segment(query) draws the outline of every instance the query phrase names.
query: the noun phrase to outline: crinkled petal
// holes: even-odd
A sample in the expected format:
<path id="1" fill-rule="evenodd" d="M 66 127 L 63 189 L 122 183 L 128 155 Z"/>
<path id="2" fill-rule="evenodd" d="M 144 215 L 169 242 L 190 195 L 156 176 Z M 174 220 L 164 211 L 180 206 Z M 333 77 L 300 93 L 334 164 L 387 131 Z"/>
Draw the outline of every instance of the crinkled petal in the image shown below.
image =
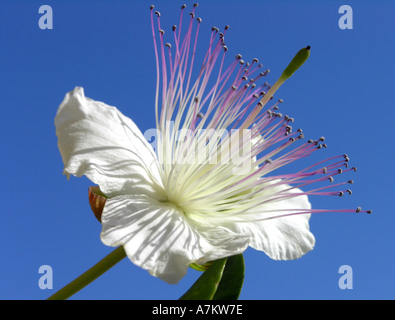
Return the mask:
<path id="1" fill-rule="evenodd" d="M 212 227 L 208 227 L 203 225 L 198 226 L 194 225 L 194 226 L 205 239 L 213 246 L 214 250 L 206 252 L 205 256 L 198 261 L 198 263 L 203 264 L 207 262 L 212 261 L 242 253 L 246 250 L 249 244 L 249 236 L 245 234 L 236 233 L 230 228 L 220 225 Z"/>
<path id="2" fill-rule="evenodd" d="M 108 196 L 124 194 L 149 194 L 153 196 L 160 197 L 163 192 L 161 186 L 159 168 L 156 156 L 152 148 L 132 120 L 126 117 L 114 107 L 109 106 L 104 103 L 85 97 L 83 88 L 77 87 L 72 91 L 67 93 L 64 100 L 59 107 L 55 120 L 56 132 L 58 139 L 58 146 L 65 166 L 63 171 L 67 176 L 71 174 L 78 177 L 85 175 L 92 181 L 100 186 L 102 192 Z"/>
<path id="3" fill-rule="evenodd" d="M 289 213 L 295 213 L 295 209 L 311 209 L 311 206 L 306 195 L 301 195 L 285 200 L 273 202 L 255 209 L 254 215 L 257 216 L 257 221 L 245 222 L 237 223 L 237 228 L 241 233 L 250 235 L 250 247 L 263 251 L 271 258 L 275 260 L 289 260 L 299 258 L 306 253 L 312 250 L 315 244 L 315 240 L 314 235 L 310 232 L 309 224 L 310 214 L 299 214 L 276 218 L 275 215 L 286 215 L 288 212 L 275 212 L 276 209 L 280 210 L 289 209 Z M 275 187 L 272 192 L 277 192 L 288 188 L 291 186 L 284 185 Z M 265 220 L 260 220 L 266 215 L 271 215 L 273 218 Z M 301 190 L 294 188 L 292 192 L 301 192 Z M 272 214 L 265 211 L 274 210 Z M 263 215 L 260 210 L 266 212 Z"/>
<path id="4" fill-rule="evenodd" d="M 215 249 L 188 223 L 184 215 L 176 206 L 155 200 L 146 196 L 119 196 L 107 200 L 102 216 L 102 229 L 101 238 L 104 244 L 111 246 L 123 245 L 129 259 L 135 264 L 147 270 L 153 275 L 169 283 L 177 283 L 186 273 L 190 263 L 199 261 L 208 253 Z"/>

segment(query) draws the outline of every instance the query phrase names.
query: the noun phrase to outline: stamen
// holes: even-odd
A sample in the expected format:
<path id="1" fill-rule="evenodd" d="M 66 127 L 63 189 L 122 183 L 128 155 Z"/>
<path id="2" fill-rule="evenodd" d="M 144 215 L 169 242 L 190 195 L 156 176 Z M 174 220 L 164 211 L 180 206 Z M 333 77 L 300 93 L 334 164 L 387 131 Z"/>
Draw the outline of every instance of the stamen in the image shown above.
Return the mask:
<path id="1" fill-rule="evenodd" d="M 327 147 L 324 137 L 299 143 L 305 137 L 301 129 L 294 131 L 291 125 L 294 119 L 279 112 L 278 104 L 283 103 L 283 99 L 273 100 L 276 91 L 308 58 L 310 47 L 304 48 L 298 52 L 273 86 L 268 83 L 259 84 L 262 78 L 269 74 L 269 69 L 262 71 L 263 66 L 256 57 L 250 63 L 243 60 L 241 54 L 237 54 L 228 66 L 224 65 L 227 48 L 224 42 L 225 31 L 229 29 L 228 24 L 221 33 L 217 27 L 212 27 L 208 49 L 193 81 L 192 77 L 198 34 L 202 19 L 195 17 L 195 3 L 182 38 L 182 13 L 178 27 L 172 26 L 174 46 L 164 40 L 164 32 L 160 25 L 160 13 L 150 8 L 157 69 L 157 88 L 155 100 L 157 127 L 162 133 L 158 139 L 158 157 L 163 169 L 161 175 L 169 201 L 174 201 L 190 216 L 208 217 L 213 216 L 241 219 L 258 206 L 271 208 L 270 204 L 304 195 L 320 195 L 341 196 L 352 193 L 351 189 L 331 191 L 345 184 L 353 184 L 353 179 L 333 184 L 335 175 L 356 171 L 356 167 L 348 168 L 349 156 L 343 155 L 326 159 L 295 173 L 267 175 L 295 161 L 310 156 L 314 151 Z M 334 210 L 320 209 L 272 209 L 262 212 L 260 217 L 251 219 L 265 220 L 285 216 L 323 212 L 371 212 L 359 208 Z M 239 155 L 249 148 L 248 160 L 251 167 L 245 175 L 238 175 L 230 169 L 236 169 L 236 164 L 212 161 Z M 234 145 L 229 135 L 215 136 L 218 131 L 231 129 L 246 130 L 251 133 L 251 141 L 245 145 L 239 141 Z M 315 183 L 323 183 L 328 181 L 332 184 L 318 188 L 310 188 Z M 158 28 L 154 28 L 153 13 L 158 17 Z M 158 108 L 159 86 L 161 90 L 161 109 Z M 187 135 L 180 137 L 178 132 L 186 128 Z M 202 134 L 200 130 L 212 130 L 208 135 Z M 160 36 L 157 49 L 156 37 L 159 30 Z M 203 150 L 196 149 L 201 142 Z M 167 126 L 171 121 L 175 127 Z M 271 104 L 262 112 L 267 103 Z M 212 75 L 219 68 L 217 75 Z"/>

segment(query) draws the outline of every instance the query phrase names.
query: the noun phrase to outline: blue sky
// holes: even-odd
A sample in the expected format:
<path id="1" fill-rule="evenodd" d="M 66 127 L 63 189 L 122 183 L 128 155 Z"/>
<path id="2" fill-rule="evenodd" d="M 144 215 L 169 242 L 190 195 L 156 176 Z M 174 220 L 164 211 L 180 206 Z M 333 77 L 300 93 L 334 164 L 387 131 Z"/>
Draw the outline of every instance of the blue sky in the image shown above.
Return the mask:
<path id="1" fill-rule="evenodd" d="M 268 81 L 273 83 L 296 52 L 307 44 L 312 47 L 310 59 L 276 94 L 285 100 L 281 110 L 295 118 L 294 126 L 302 128 L 307 138 L 325 136 L 328 147 L 313 158 L 320 159 L 347 153 L 358 170 L 347 178 L 356 181 L 352 186 L 353 195 L 345 197 L 315 197 L 310 200 L 315 208 L 356 208 L 373 209 L 373 214 L 333 213 L 314 214 L 311 220 L 311 229 L 317 239 L 315 249 L 300 259 L 293 261 L 273 261 L 263 253 L 249 249 L 245 252 L 246 276 L 240 299 L 395 299 L 395 276 L 393 183 L 394 138 L 391 130 L 395 113 L 393 79 L 395 73 L 394 60 L 395 3 L 388 1 L 214 1 L 202 0 L 197 12 L 203 19 L 199 50 L 205 50 L 205 42 L 213 25 L 220 27 L 231 25 L 226 38 L 231 56 L 241 53 L 246 60 L 256 57 L 271 70 Z M 116 106 L 144 131 L 154 127 L 155 62 L 150 26 L 149 5 L 154 4 L 161 13 L 164 30 L 178 23 L 181 1 L 0 1 L 0 67 L 1 193 L 2 197 L 0 299 L 44 299 L 68 283 L 113 250 L 103 245 L 99 237 L 101 227 L 91 212 L 88 203 L 88 186 L 93 185 L 85 178 L 71 178 L 69 182 L 62 173 L 63 166 L 59 151 L 53 123 L 57 108 L 66 93 L 76 86 L 83 86 L 88 97 Z M 125 259 L 93 283 L 75 295 L 72 299 L 178 299 L 200 275 L 192 269 L 178 285 L 170 285 L 152 276 Z M 341 30 L 338 25 L 340 5 L 349 4 L 353 10 L 353 30 Z M 53 290 L 41 290 L 38 285 L 40 265 L 51 265 L 53 272 Z M 39 29 L 39 6 L 49 4 L 53 10 L 53 30 Z M 343 290 L 339 288 L 339 267 L 349 264 L 353 271 L 353 289 Z"/>

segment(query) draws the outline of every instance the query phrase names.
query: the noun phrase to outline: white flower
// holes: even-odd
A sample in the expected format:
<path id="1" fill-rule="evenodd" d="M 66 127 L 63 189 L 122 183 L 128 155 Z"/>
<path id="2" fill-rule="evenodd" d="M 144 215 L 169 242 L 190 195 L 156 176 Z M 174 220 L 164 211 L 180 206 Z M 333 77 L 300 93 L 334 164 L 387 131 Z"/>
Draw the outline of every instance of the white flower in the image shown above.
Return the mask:
<path id="1" fill-rule="evenodd" d="M 78 87 L 66 95 L 57 112 L 55 123 L 59 149 L 63 158 L 65 175 L 84 176 L 94 182 L 108 198 L 103 209 L 101 240 L 108 246 L 123 246 L 130 261 L 169 283 L 176 283 L 185 275 L 191 262 L 199 264 L 244 252 L 249 247 L 263 251 L 271 258 L 280 260 L 297 259 L 314 248 L 315 238 L 309 230 L 310 213 L 326 211 L 311 209 L 307 195 L 314 194 L 338 195 L 346 191 L 325 192 L 326 187 L 303 192 L 300 188 L 316 182 L 332 180 L 348 162 L 347 156 L 334 157 L 327 160 L 330 164 L 325 167 L 323 161 L 296 173 L 272 175 L 273 171 L 295 160 L 306 157 L 323 146 L 319 141 L 309 141 L 290 150 L 290 146 L 303 137 L 300 130 L 293 133 L 289 124 L 293 119 L 277 113 L 278 101 L 253 118 L 254 126 L 246 125 L 245 120 L 257 104 L 269 89 L 267 84 L 257 85 L 258 80 L 267 75 L 268 71 L 261 72 L 256 58 L 249 66 L 238 55 L 228 68 L 223 67 L 227 49 L 223 42 L 224 35 L 213 28 L 209 48 L 198 75 L 193 83 L 191 74 L 195 49 L 193 30 L 194 10 L 184 37 L 173 27 L 175 45 L 173 50 L 170 45 L 164 44 L 164 32 L 160 29 L 160 52 L 156 48 L 157 40 L 153 29 L 158 75 L 156 100 L 157 120 L 156 151 L 148 142 L 135 123 L 115 108 L 86 97 L 82 88 Z M 219 69 L 213 77 L 213 67 L 219 61 Z M 231 129 L 244 129 L 233 135 Z M 202 20 L 198 19 L 196 36 Z M 208 81 L 214 79 L 214 83 L 208 88 Z"/>

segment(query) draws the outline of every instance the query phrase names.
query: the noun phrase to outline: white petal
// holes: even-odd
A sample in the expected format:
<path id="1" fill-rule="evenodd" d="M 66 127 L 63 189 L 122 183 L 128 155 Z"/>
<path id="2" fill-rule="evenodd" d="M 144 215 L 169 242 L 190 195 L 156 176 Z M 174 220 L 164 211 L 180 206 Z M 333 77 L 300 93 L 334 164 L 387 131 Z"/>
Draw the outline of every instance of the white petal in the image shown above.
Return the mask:
<path id="1" fill-rule="evenodd" d="M 133 263 L 147 270 L 153 275 L 169 283 L 177 283 L 186 273 L 190 263 L 195 262 L 200 262 L 207 252 L 211 252 L 215 249 L 187 222 L 182 212 L 176 207 L 168 203 L 162 203 L 145 196 L 120 196 L 107 200 L 102 216 L 102 229 L 101 238 L 104 244 L 111 246 L 123 245 L 127 255 Z"/>
<path id="2" fill-rule="evenodd" d="M 238 223 L 237 229 L 244 234 L 250 234 L 251 238 L 250 242 L 250 246 L 258 250 L 264 251 L 270 258 L 277 260 L 288 260 L 300 258 L 304 254 L 312 250 L 315 243 L 314 235 L 309 231 L 309 224 L 310 214 L 298 214 L 285 217 L 276 218 L 260 221 Z M 255 210 L 255 215 L 259 216 L 261 211 L 273 210 L 273 216 L 277 215 L 274 210 L 279 209 L 289 209 L 289 213 L 296 212 L 292 209 L 311 209 L 311 205 L 308 200 L 307 196 L 303 195 L 285 200 L 274 202 L 269 205 L 261 206 Z M 290 186 L 284 185 L 280 187 L 273 187 L 278 191 L 283 190 Z M 302 192 L 298 189 L 295 189 L 291 192 Z M 288 212 L 281 212 L 282 215 Z"/>
<path id="3" fill-rule="evenodd" d="M 56 133 L 58 137 L 58 145 L 65 165 L 64 170 L 65 174 L 79 176 L 86 175 L 90 180 L 99 185 L 102 191 L 108 196 L 130 193 L 134 194 L 139 193 L 159 195 L 161 187 L 159 171 L 155 153 L 133 121 L 122 114 L 116 108 L 91 99 L 84 96 L 83 88 L 78 87 L 66 94 L 64 101 L 60 105 L 55 119 Z"/>
<path id="4" fill-rule="evenodd" d="M 242 253 L 247 249 L 249 242 L 249 236 L 244 234 L 237 233 L 229 228 L 223 226 L 219 226 L 208 228 L 205 225 L 200 227 L 196 227 L 204 237 L 214 248 L 214 250 L 206 253 L 204 257 L 200 259 L 199 263 L 203 264 L 209 261 L 212 261 Z"/>

